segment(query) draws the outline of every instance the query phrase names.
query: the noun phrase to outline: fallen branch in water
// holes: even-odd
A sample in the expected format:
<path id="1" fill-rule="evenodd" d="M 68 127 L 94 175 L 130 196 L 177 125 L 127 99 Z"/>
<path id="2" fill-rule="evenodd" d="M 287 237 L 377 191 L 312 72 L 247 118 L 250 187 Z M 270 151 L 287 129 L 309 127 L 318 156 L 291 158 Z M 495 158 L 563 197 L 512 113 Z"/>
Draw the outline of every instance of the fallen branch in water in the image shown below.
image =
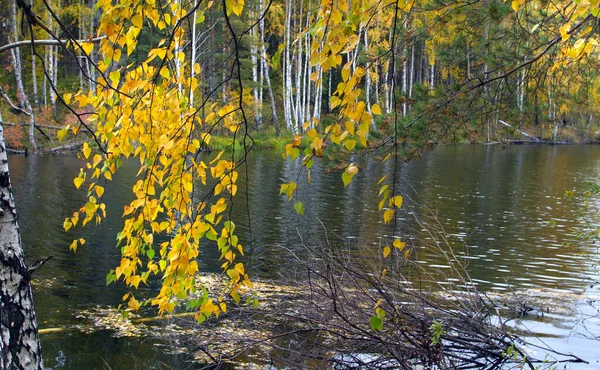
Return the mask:
<path id="1" fill-rule="evenodd" d="M 525 136 L 535 141 L 541 141 L 540 139 L 530 135 L 521 130 L 516 128 L 509 124 L 501 120 L 498 120 L 498 122 L 518 132 L 524 136 Z"/>
<path id="2" fill-rule="evenodd" d="M 52 153 L 54 153 L 66 151 L 71 151 L 76 150 L 83 146 L 83 142 L 74 142 L 76 143 L 71 143 L 58 147 L 53 148 L 48 150 L 47 152 Z"/>

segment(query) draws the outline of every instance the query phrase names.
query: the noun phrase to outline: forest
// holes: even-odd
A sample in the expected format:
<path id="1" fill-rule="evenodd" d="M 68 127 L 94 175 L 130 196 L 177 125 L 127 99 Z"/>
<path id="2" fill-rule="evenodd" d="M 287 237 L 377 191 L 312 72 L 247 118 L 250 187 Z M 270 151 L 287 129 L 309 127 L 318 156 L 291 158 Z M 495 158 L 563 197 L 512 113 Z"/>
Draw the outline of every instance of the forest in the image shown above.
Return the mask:
<path id="1" fill-rule="evenodd" d="M 308 1 L 248 2 L 239 13 L 232 13 L 229 28 L 222 16 L 220 4 L 177 2 L 186 15 L 179 24 L 160 23 L 159 19 L 136 18 L 136 24 L 128 25 L 129 41 L 123 40 L 109 61 L 100 40 L 93 40 L 107 30 L 100 29 L 100 7 L 92 1 L 33 3 L 32 11 L 45 25 L 28 30 L 14 2 L 6 1 L 1 38 L 4 44 L 35 38 L 41 46 L 13 48 L 0 53 L 5 69 L 0 80 L 5 90 L 21 107 L 34 106 L 35 115 L 28 121 L 5 114 L 5 121 L 18 125 L 8 128 L 9 146 L 37 148 L 36 139 L 46 145 L 54 129 L 74 119 L 58 95 L 95 91 L 99 66 L 104 76 L 132 63 L 139 63 L 178 27 L 182 33 L 180 43 L 171 46 L 184 57 L 168 57 L 168 68 L 182 77 L 196 81 L 197 86 L 185 88 L 189 106 L 207 99 L 200 112 L 203 119 L 210 114 L 210 105 L 226 106 L 236 100 L 239 93 L 249 108 L 245 114 L 253 132 L 301 134 L 309 131 L 302 126 L 311 120 L 333 122 L 339 114 L 339 85 L 358 72 L 360 96 L 370 114 L 374 103 L 382 114 L 370 123 L 374 131 L 385 135 L 394 121 L 402 127 L 400 134 L 408 142 L 469 141 L 492 141 L 498 138 L 531 138 L 510 134 L 523 130 L 538 139 L 558 141 L 595 141 L 597 96 L 596 17 L 588 12 L 594 6 L 571 3 L 507 1 L 446 2 L 442 1 L 407 2 L 398 6 L 398 12 L 386 2 L 329 4 L 334 10 L 330 18 L 324 18 L 325 5 Z M 342 34 L 325 37 L 317 30 L 328 22 Z M 79 39 L 82 46 L 42 42 L 53 36 L 61 40 Z M 28 130 L 24 123 L 48 127 Z"/>
<path id="2" fill-rule="evenodd" d="M 534 311 L 544 318 L 543 303 L 525 303 L 527 294 L 495 298 L 480 290 L 476 272 L 451 238 L 464 234 L 446 231 L 444 218 L 416 200 L 429 191 L 416 183 L 404 188 L 406 162 L 428 157 L 437 145 L 450 154 L 454 144 L 482 144 L 487 154 L 470 168 L 489 164 L 492 151 L 525 168 L 524 151 L 510 144 L 540 145 L 536 160 L 552 151 L 552 171 L 565 177 L 538 174 L 554 186 L 559 180 L 578 190 L 559 188 L 568 200 L 554 204 L 558 187 L 531 208 L 543 212 L 571 204 L 566 214 L 550 213 L 542 228 L 566 228 L 564 247 L 580 248 L 572 256 L 583 255 L 598 237 L 594 197 L 598 194 L 595 149 L 583 149 L 587 163 L 577 162 L 576 149 L 554 149 L 561 144 L 591 144 L 599 142 L 598 1 L 488 0 L 313 0 L 172 0 L 40 0 L 2 0 L 0 39 L 0 80 L 2 139 L 0 186 L 2 204 L 0 238 L 2 332 L 0 369 L 36 369 L 44 367 L 32 294 L 32 276 L 52 267 L 52 256 L 42 255 L 34 265 L 26 264 L 17 215 L 8 162 L 20 161 L 7 152 L 56 165 L 46 155 L 59 153 L 79 160 L 67 177 L 71 188 L 58 196 L 70 209 L 48 215 L 70 242 L 61 239 L 61 247 L 77 257 L 100 245 L 87 230 L 120 219 L 111 248 L 118 252 L 101 283 L 119 285 L 118 312 L 129 324 L 161 321 L 165 317 L 189 317 L 220 335 L 218 323 L 241 332 L 263 326 L 266 333 L 218 342 L 238 345 L 231 351 L 193 343 L 207 368 L 265 351 L 278 358 L 277 366 L 353 368 L 482 368 L 555 366 L 562 363 L 589 364 L 590 359 L 544 347 L 542 355 L 529 357 L 526 350 L 535 340 L 510 330 L 506 316 L 524 317 Z M 276 243 L 279 253 L 289 253 L 272 277 L 253 265 L 253 221 L 284 205 L 257 211 L 252 188 L 261 176 L 252 170 L 274 150 L 284 157 L 260 170 L 276 183 L 276 192 L 257 196 L 264 205 L 281 198 L 292 212 L 269 221 L 295 220 L 297 235 Z M 342 227 L 360 229 L 360 236 L 337 234 L 321 217 L 332 217 L 330 208 L 318 214 L 319 204 L 335 201 L 340 194 L 352 198 Z M 322 225 L 326 236 L 316 246 L 306 244 L 298 216 Z M 597 287 L 597 254 L 578 265 L 582 286 Z M 482 155 L 473 145 L 473 153 L 455 157 L 445 170 Z M 17 181 L 33 166 L 38 162 L 19 162 Z M 568 288 L 555 287 L 564 299 L 580 301 Z M 523 173 L 513 179 L 520 193 L 528 176 Z M 209 275 L 208 260 L 219 269 L 217 275 Z M 574 185 L 567 173 L 579 165 Z M 362 204 L 372 217 L 354 213 Z M 57 334 L 74 327 L 45 328 Z M 468 189 L 467 184 L 453 183 L 452 190 Z M 281 165 L 285 167 L 279 175 L 266 174 Z M 520 235 L 536 234 L 538 224 Z M 482 204 L 474 218 L 488 211 Z M 437 196 L 450 204 L 454 196 Z M 474 198 L 487 197 L 473 188 Z M 169 333 L 183 341 L 186 334 Z M 480 283 L 504 286 L 491 280 Z"/>

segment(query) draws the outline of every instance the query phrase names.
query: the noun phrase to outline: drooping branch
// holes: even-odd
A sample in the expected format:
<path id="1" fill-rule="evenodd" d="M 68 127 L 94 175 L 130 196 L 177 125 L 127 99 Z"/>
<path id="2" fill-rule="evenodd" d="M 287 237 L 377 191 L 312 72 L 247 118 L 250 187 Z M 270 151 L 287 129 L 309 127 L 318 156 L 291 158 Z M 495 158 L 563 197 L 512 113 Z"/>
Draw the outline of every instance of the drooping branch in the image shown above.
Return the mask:
<path id="1" fill-rule="evenodd" d="M 10 107 L 13 112 L 16 113 L 21 113 L 30 116 L 30 113 L 14 104 L 10 98 L 2 88 L 0 86 L 0 94 L 4 99 Z"/>
<path id="2" fill-rule="evenodd" d="M 83 43 L 90 42 L 95 43 L 99 42 L 107 36 L 102 36 L 86 40 L 59 40 L 55 39 L 37 40 L 24 40 L 7 44 L 0 47 L 0 53 L 16 48 L 21 47 L 34 45 L 55 46 L 61 46 L 66 44 L 70 42 Z"/>

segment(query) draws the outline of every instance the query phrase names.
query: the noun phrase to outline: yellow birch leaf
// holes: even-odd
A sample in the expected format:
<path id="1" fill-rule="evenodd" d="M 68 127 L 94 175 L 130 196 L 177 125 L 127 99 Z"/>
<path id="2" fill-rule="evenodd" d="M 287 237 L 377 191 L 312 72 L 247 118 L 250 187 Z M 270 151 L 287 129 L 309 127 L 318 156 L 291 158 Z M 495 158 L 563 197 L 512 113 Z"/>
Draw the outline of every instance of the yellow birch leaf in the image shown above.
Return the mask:
<path id="1" fill-rule="evenodd" d="M 390 255 L 391 251 L 391 248 L 389 246 L 385 246 L 383 249 L 383 257 L 386 258 Z"/>
<path id="2" fill-rule="evenodd" d="M 70 250 L 73 250 L 71 251 L 76 252 L 77 248 L 77 244 L 78 242 L 77 240 L 73 240 L 73 241 L 70 246 Z"/>
<path id="3" fill-rule="evenodd" d="M 86 159 L 89 158 L 89 157 L 91 153 L 91 149 L 88 144 L 89 143 L 84 143 L 83 146 L 83 152 L 84 156 Z"/>
<path id="4" fill-rule="evenodd" d="M 400 208 L 403 202 L 403 197 L 399 195 L 397 195 L 390 199 L 389 204 L 391 207 L 396 206 L 394 207 Z"/>
<path id="5" fill-rule="evenodd" d="M 63 128 L 57 132 L 57 134 L 59 141 L 63 141 L 62 140 L 66 135 L 68 131 L 68 129 L 67 128 Z"/>
<path id="6" fill-rule="evenodd" d="M 132 24 L 137 27 L 140 28 L 142 28 L 143 24 L 143 17 L 139 14 L 135 14 L 131 19 Z"/>
<path id="7" fill-rule="evenodd" d="M 350 151 L 354 148 L 356 144 L 356 140 L 350 139 L 344 141 L 344 146 Z"/>
<path id="8" fill-rule="evenodd" d="M 400 250 L 401 252 L 405 247 L 406 243 L 401 241 L 400 239 L 396 239 L 395 241 L 394 239 L 393 245 L 395 248 Z"/>
<path id="9" fill-rule="evenodd" d="M 98 196 L 98 197 L 102 197 L 102 196 L 104 193 L 104 188 L 101 186 L 96 186 L 94 190 L 95 190 L 95 191 Z"/>
<path id="10" fill-rule="evenodd" d="M 519 4 L 520 5 L 518 0 L 513 0 L 511 5 L 513 10 L 516 12 L 518 12 L 519 8 Z"/>
<path id="11" fill-rule="evenodd" d="M 387 209 L 384 213 L 383 217 L 384 221 L 385 224 L 389 224 L 393 218 L 395 213 L 395 211 L 391 209 Z"/>
<path id="12" fill-rule="evenodd" d="M 69 104 L 70 104 L 72 97 L 72 93 L 65 93 L 63 96 L 64 103 L 68 105 Z"/>
<path id="13" fill-rule="evenodd" d="M 382 114 L 380 106 L 378 104 L 374 104 L 371 106 L 371 110 L 373 114 L 380 115 Z"/>
<path id="14" fill-rule="evenodd" d="M 94 48 L 94 47 L 93 43 L 89 42 L 85 42 L 81 44 L 81 46 L 84 51 L 87 55 L 90 55 L 92 52 Z"/>
<path id="15" fill-rule="evenodd" d="M 79 188 L 82 184 L 84 181 L 85 180 L 81 177 L 75 177 L 73 181 L 76 188 L 79 189 Z"/>

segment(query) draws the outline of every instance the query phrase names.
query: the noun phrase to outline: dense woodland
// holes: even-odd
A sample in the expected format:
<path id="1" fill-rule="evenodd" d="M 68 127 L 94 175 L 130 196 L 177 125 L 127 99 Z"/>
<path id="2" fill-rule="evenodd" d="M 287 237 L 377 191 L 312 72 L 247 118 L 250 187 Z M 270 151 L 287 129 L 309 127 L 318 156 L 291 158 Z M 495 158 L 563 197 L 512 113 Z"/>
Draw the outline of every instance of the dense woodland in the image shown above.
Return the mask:
<path id="1" fill-rule="evenodd" d="M 346 73 L 354 74 L 358 67 L 364 76 L 359 83 L 361 97 L 370 113 L 372 104 L 377 104 L 384 114 L 372 122 L 373 128 L 385 131 L 392 122 L 400 122 L 404 137 L 433 141 L 492 140 L 511 136 L 505 122 L 536 137 L 551 140 L 594 140 L 598 113 L 598 61 L 593 52 L 596 47 L 597 22 L 589 17 L 580 25 L 576 25 L 577 9 L 570 2 L 479 1 L 471 2 L 423 1 L 401 4 L 399 16 L 395 16 L 394 7 L 378 2 L 343 3 L 354 19 L 335 19 L 347 23 L 340 31 L 349 39 L 348 45 L 335 46 L 346 50 L 329 50 L 315 30 L 320 4 L 316 1 L 252 1 L 247 2 L 241 15 L 232 14 L 231 23 L 236 33 L 242 36 L 235 46 L 219 5 L 180 1 L 173 4 L 195 12 L 181 21 L 185 35 L 177 49 L 185 53 L 185 59 L 169 61 L 176 74 L 198 79 L 199 88 L 187 94 L 191 106 L 204 99 L 223 105 L 234 99 L 240 81 L 243 86 L 244 101 L 250 108 L 245 112 L 254 132 L 302 134 L 304 123 L 315 119 L 335 120 L 339 103 L 335 94 Z M 35 137 L 47 141 L 55 135 L 54 128 L 72 120 L 57 95 L 95 89 L 96 65 L 101 59 L 98 48 L 91 49 L 88 57 L 72 44 L 14 48 L 0 54 L 4 68 L 0 75 L 1 86 L 22 108 L 35 107 L 35 116 L 28 122 L 5 115 L 5 121 L 12 123 L 35 123 L 46 128 L 8 127 L 9 145 L 16 146 L 25 143 L 32 149 L 36 147 Z M 90 40 L 101 33 L 98 29 L 101 12 L 93 1 L 62 1 L 48 2 L 60 23 L 42 2 L 33 2 L 33 9 L 48 30 L 35 26 L 30 30 L 13 1 L 4 0 L 0 38 L 3 44 L 30 39 L 30 32 L 38 40 L 50 39 L 49 31 L 59 39 Z M 138 62 L 172 30 L 168 24 L 151 24 L 135 37 L 138 46 L 133 54 L 113 57 L 108 68 L 112 71 L 133 62 Z M 310 59 L 318 50 L 329 52 L 329 61 Z M 574 28 L 568 35 L 565 27 L 572 19 Z M 236 60 L 240 61 L 240 73 L 233 67 Z M 580 43 L 569 49 L 570 41 Z"/>

